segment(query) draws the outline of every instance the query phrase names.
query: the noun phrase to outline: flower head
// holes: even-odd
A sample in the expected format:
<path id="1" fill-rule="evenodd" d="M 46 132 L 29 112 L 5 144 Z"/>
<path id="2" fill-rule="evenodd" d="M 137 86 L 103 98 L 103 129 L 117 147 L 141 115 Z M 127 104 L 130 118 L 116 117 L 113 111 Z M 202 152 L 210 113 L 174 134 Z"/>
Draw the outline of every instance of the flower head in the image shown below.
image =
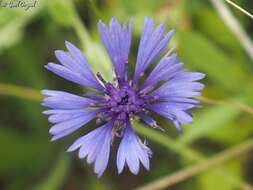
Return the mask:
<path id="1" fill-rule="evenodd" d="M 199 106 L 199 102 L 191 98 L 199 95 L 204 85 L 196 81 L 202 79 L 205 75 L 201 73 L 185 71 L 182 64 L 176 54 L 170 54 L 171 50 L 161 58 L 159 62 L 142 84 L 140 81 L 144 76 L 145 72 L 150 66 L 167 47 L 174 31 L 166 32 L 165 25 L 161 24 L 156 28 L 152 19 L 145 18 L 143 26 L 143 30 L 139 46 L 136 64 L 134 73 L 132 78 L 128 72 L 128 57 L 130 49 L 132 34 L 132 21 L 128 25 L 121 24 L 115 19 L 111 19 L 109 28 L 100 20 L 98 24 L 98 28 L 101 38 L 114 66 L 115 76 L 112 83 L 104 80 L 100 73 L 94 74 L 89 66 L 88 62 L 79 49 L 69 42 L 66 42 L 67 52 L 59 50 L 55 51 L 55 55 L 61 64 L 48 63 L 45 67 L 54 73 L 68 80 L 81 85 L 92 88 L 97 90 L 97 93 L 91 93 L 81 96 L 62 91 L 47 90 L 43 90 L 42 93 L 47 96 L 43 101 L 43 105 L 50 108 L 43 113 L 49 115 L 48 119 L 53 125 L 49 131 L 52 136 L 52 140 L 57 140 L 70 134 L 84 126 L 92 120 L 96 120 L 96 123 L 101 126 L 87 134 L 79 138 L 69 147 L 68 151 L 73 151 L 79 149 L 79 158 L 87 158 L 87 163 L 94 163 L 94 172 L 100 177 L 107 167 L 110 153 L 110 146 L 115 138 L 121 138 L 121 142 L 118 149 L 117 156 L 117 165 L 118 171 L 120 174 L 127 165 L 132 173 L 137 174 L 140 168 L 140 163 L 149 171 L 149 159 L 152 153 L 145 143 L 142 142 L 132 128 L 131 121 L 134 117 L 138 117 L 151 127 L 160 128 L 150 114 L 154 112 L 172 121 L 178 130 L 182 130 L 181 125 L 191 123 L 193 118 L 188 110 Z"/>

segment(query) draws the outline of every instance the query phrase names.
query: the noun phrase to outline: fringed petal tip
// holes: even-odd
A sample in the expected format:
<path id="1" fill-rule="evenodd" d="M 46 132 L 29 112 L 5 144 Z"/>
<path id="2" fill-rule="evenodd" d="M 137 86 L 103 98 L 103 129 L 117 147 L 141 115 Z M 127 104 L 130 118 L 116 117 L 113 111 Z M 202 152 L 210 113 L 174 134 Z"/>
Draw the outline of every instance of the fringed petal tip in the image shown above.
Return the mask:
<path id="1" fill-rule="evenodd" d="M 100 20 L 98 23 L 98 29 L 100 36 L 101 39 L 110 57 L 117 75 L 121 81 L 124 78 L 127 71 L 128 57 L 130 49 L 132 36 L 132 26 L 131 21 L 129 25 L 123 24 L 120 23 L 117 19 L 113 18 L 110 21 L 108 28 L 105 23 L 104 23 Z"/>
<path id="2" fill-rule="evenodd" d="M 53 136 L 50 140 L 50 142 L 54 142 L 59 139 Z"/>
<path id="3" fill-rule="evenodd" d="M 128 126 L 125 131 L 124 134 L 123 139 L 122 139 L 118 149 L 117 158 L 117 163 L 118 173 L 121 174 L 125 166 L 128 166 L 129 170 L 134 174 L 136 175 L 139 173 L 140 167 L 140 163 L 143 163 L 142 164 L 146 170 L 149 170 L 150 166 L 149 159 L 151 155 L 150 154 L 151 150 L 143 143 L 141 141 L 137 135 L 134 132 L 129 123 Z"/>
<path id="4" fill-rule="evenodd" d="M 66 47 L 68 48 L 66 49 L 69 49 L 73 47 L 74 45 L 70 42 L 66 40 L 64 42 Z"/>
<path id="5" fill-rule="evenodd" d="M 207 75 L 204 73 L 198 72 L 194 72 L 199 76 L 197 80 L 201 80 L 205 78 L 206 78 Z"/>
<path id="6" fill-rule="evenodd" d="M 143 23 L 143 27 L 141 39 L 139 44 L 137 58 L 135 70 L 134 75 L 134 81 L 138 81 L 144 74 L 147 69 L 151 64 L 167 47 L 170 40 L 171 39 L 174 32 L 171 30 L 170 32 L 166 33 L 166 28 L 164 24 L 161 24 L 156 27 L 155 26 L 153 19 L 147 18 L 145 18 Z"/>
<path id="7" fill-rule="evenodd" d="M 45 68 L 50 71 L 49 64 L 48 62 L 45 66 L 44 64 L 44 68 Z"/>
<path id="8" fill-rule="evenodd" d="M 65 79 L 78 84 L 89 87 L 99 90 L 102 90 L 103 88 L 97 80 L 95 76 L 91 70 L 88 62 L 84 55 L 82 54 L 81 50 L 71 43 L 65 40 L 65 44 L 67 48 L 68 52 L 67 52 L 60 50 L 55 50 L 55 54 L 60 63 L 60 64 L 51 63 L 51 62 L 44 66 L 46 69 Z"/>
<path id="9" fill-rule="evenodd" d="M 79 149 L 78 155 L 80 159 L 82 159 L 86 158 L 87 163 L 90 164 L 94 163 L 94 173 L 96 173 L 98 178 L 100 178 L 104 172 L 107 167 L 109 159 L 110 149 L 112 138 L 111 131 L 112 133 L 112 122 L 109 122 L 104 125 L 92 131 L 84 136 L 78 138 L 67 150 L 67 152 L 71 152 L 76 150 Z"/>
<path id="10" fill-rule="evenodd" d="M 41 90 L 40 89 L 40 93 L 43 95 L 46 95 L 47 90 L 45 89 Z"/>

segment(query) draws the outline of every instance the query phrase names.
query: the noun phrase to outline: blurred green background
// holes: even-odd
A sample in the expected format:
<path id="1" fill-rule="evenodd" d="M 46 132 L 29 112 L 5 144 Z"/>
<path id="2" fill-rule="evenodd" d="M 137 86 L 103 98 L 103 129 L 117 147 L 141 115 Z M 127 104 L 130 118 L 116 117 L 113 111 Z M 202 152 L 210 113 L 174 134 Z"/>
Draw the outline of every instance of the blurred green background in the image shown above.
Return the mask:
<path id="1" fill-rule="evenodd" d="M 249 141 L 253 133 L 252 111 L 253 101 L 252 91 L 253 87 L 253 61 L 243 47 L 242 40 L 235 35 L 236 28 L 229 28 L 218 13 L 211 2 L 206 0 L 76 0 L 38 0 L 36 6 L 27 11 L 20 8 L 0 7 L 0 135 L 0 190 L 25 190 L 29 189 L 42 190 L 102 190 L 133 189 L 152 182 L 202 161 L 209 163 L 208 158 L 217 153 L 227 155 L 224 150 Z M 109 167 L 100 180 L 93 172 L 93 168 L 77 158 L 77 154 L 65 153 L 66 148 L 78 135 L 83 134 L 85 129 L 51 144 L 48 130 L 50 126 L 45 116 L 41 114 L 43 109 L 39 101 L 41 97 L 38 92 L 42 89 L 60 89 L 81 94 L 85 90 L 46 71 L 43 66 L 50 61 L 56 61 L 53 50 L 64 49 L 64 40 L 71 41 L 83 50 L 94 70 L 99 71 L 109 79 L 111 75 L 111 67 L 109 59 L 98 36 L 97 23 L 100 18 L 107 23 L 112 16 L 126 22 L 133 18 L 134 22 L 134 34 L 131 48 L 130 63 L 133 70 L 142 27 L 142 22 L 145 16 L 153 17 L 157 23 L 164 22 L 169 29 L 175 28 L 176 32 L 169 47 L 176 46 L 175 50 L 188 69 L 204 72 L 208 75 L 203 81 L 206 86 L 202 98 L 204 107 L 193 111 L 195 119 L 193 124 L 189 126 L 184 126 L 185 130 L 184 134 L 178 134 L 171 122 L 160 120 L 159 123 L 166 129 L 165 133 L 143 127 L 141 124 L 136 124 L 136 130 L 147 139 L 154 153 L 151 163 L 151 171 L 147 172 L 142 169 L 137 177 L 125 170 L 123 174 L 117 175 L 115 164 L 115 149 L 111 155 Z M 253 155 L 251 151 L 221 162 L 214 167 L 210 167 L 172 186 L 165 185 L 165 189 L 189 190 L 222 190 L 253 189 L 249 184 L 253 182 Z M 252 40 L 253 20 L 227 4 L 227 6 L 239 23 L 248 38 Z M 253 13 L 253 0 L 238 0 L 234 1 Z"/>

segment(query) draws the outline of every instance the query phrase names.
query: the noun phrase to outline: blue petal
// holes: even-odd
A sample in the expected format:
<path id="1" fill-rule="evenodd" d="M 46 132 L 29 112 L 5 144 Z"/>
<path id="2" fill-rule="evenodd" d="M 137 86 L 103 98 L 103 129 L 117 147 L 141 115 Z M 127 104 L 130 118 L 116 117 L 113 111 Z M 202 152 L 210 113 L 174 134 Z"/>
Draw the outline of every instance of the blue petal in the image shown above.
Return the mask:
<path id="1" fill-rule="evenodd" d="M 149 105 L 146 107 L 150 110 L 153 111 L 166 118 L 172 120 L 177 128 L 181 131 L 181 127 L 179 127 L 183 124 L 188 124 L 192 123 L 192 117 L 188 112 L 187 114 L 186 110 L 191 108 L 195 106 L 189 104 L 188 106 L 183 104 L 178 104 L 171 102 L 163 102 L 165 103 L 160 103 Z"/>
<path id="2" fill-rule="evenodd" d="M 192 122 L 192 116 L 186 111 L 195 107 L 199 107 L 199 101 L 190 99 L 193 97 L 201 95 L 201 91 L 204 87 L 204 85 L 198 82 L 194 81 L 199 80 L 205 77 L 205 75 L 201 73 L 195 72 L 178 71 L 174 74 L 172 78 L 171 78 L 160 87 L 151 93 L 149 94 L 152 96 L 157 96 L 163 103 L 157 103 L 145 106 L 150 110 L 155 112 L 166 118 L 172 120 L 174 124 L 179 131 L 182 131 L 181 124 L 188 124 Z"/>
<path id="3" fill-rule="evenodd" d="M 168 97 L 166 98 L 160 99 L 164 102 L 169 106 L 175 108 L 175 109 L 179 109 L 185 111 L 186 111 L 193 108 L 199 108 L 201 107 L 200 102 L 200 101 L 188 98 L 178 97 Z"/>
<path id="4" fill-rule="evenodd" d="M 82 72 L 82 69 L 86 68 L 82 65 L 77 62 L 71 55 L 69 52 L 67 52 L 60 50 L 56 50 L 55 53 L 55 55 L 62 65 L 73 71 L 78 72 L 76 73 L 81 72 Z"/>
<path id="5" fill-rule="evenodd" d="M 204 85 L 198 82 L 185 81 L 183 80 L 172 79 L 163 84 L 162 86 L 151 93 L 150 95 L 154 96 L 155 95 L 159 96 L 162 100 L 162 98 L 171 97 L 192 97 L 199 96 L 201 95 L 200 91 L 204 88 Z"/>
<path id="6" fill-rule="evenodd" d="M 139 138 L 134 132 L 132 128 L 130 123 L 128 123 L 128 125 L 124 132 L 124 135 L 119 147 L 117 155 L 117 163 L 118 173 L 122 172 L 125 165 L 129 165 L 128 166 L 130 170 L 133 174 L 138 174 L 140 166 L 140 161 L 146 169 L 149 170 L 149 158 L 151 155 L 151 151 L 146 145 L 141 142 Z"/>
<path id="7" fill-rule="evenodd" d="M 136 175 L 139 173 L 140 165 L 138 156 L 136 151 L 137 147 L 136 148 L 135 144 L 129 144 L 129 146 L 127 148 L 132 150 L 126 155 L 126 161 L 129 168 L 132 173 Z"/>
<path id="8" fill-rule="evenodd" d="M 45 68 L 65 79 L 81 85 L 86 85 L 88 83 L 87 79 L 83 78 L 80 74 L 81 73 L 77 73 L 61 65 L 53 63 L 47 63 L 49 64 L 45 65 Z"/>
<path id="9" fill-rule="evenodd" d="M 152 62 L 155 58 L 156 58 L 164 51 L 168 44 L 172 36 L 174 31 L 170 31 L 169 33 L 165 34 L 165 29 L 166 31 L 165 25 L 161 24 L 156 28 L 154 27 L 154 23 L 153 19 L 147 18 L 145 18 L 144 21 L 142 34 L 138 50 L 138 53 L 136 65 L 134 77 L 135 82 L 136 81 L 141 77 Z"/>
<path id="10" fill-rule="evenodd" d="M 177 57 L 175 53 L 171 56 L 165 55 L 160 61 L 148 77 L 142 86 L 141 89 L 151 86 L 157 83 L 162 80 L 164 80 L 165 81 L 170 79 L 178 72 L 183 69 L 183 64 L 181 63 L 180 62 Z"/>
<path id="11" fill-rule="evenodd" d="M 73 117 L 70 116 L 72 115 L 69 115 L 69 119 L 58 123 L 52 126 L 49 132 L 54 135 L 56 135 L 65 131 L 71 128 L 76 128 L 77 126 L 77 129 L 81 127 L 86 124 L 94 118 L 99 112 L 98 110 L 83 110 L 83 113 L 79 115 L 81 116 L 76 117 L 76 116 L 72 114 Z"/>
<path id="12" fill-rule="evenodd" d="M 62 65 L 53 63 L 49 63 L 45 66 L 47 69 L 60 76 L 75 83 L 93 88 L 100 90 L 103 90 L 103 88 L 97 80 L 93 73 L 92 72 L 85 57 L 84 57 L 79 49 L 69 42 L 66 41 L 66 46 L 69 51 L 70 52 L 58 51 L 60 50 L 55 51 L 55 54 L 58 59 Z"/>
<path id="13" fill-rule="evenodd" d="M 57 109 L 76 109 L 89 107 L 93 107 L 96 105 L 96 101 L 92 100 L 88 98 L 83 97 L 66 92 L 62 91 L 50 90 L 43 90 L 40 92 L 44 95 L 50 96 L 43 100 L 42 105 L 43 105 L 50 108 Z"/>
<path id="14" fill-rule="evenodd" d="M 80 126 L 77 126 L 70 128 L 59 133 L 53 135 L 51 139 L 51 141 L 55 141 L 68 135 L 72 133 L 78 129 L 80 128 Z"/>
<path id="15" fill-rule="evenodd" d="M 85 85 L 99 90 L 103 90 L 103 88 L 97 80 L 93 73 L 87 60 L 81 51 L 81 50 L 71 43 L 67 41 L 65 41 L 65 44 L 69 52 L 72 57 L 73 61 L 77 62 L 76 63 L 76 64 L 80 64 L 80 68 L 79 72 L 81 73 L 83 77 L 87 79 L 88 83 Z M 73 64 L 72 69 L 74 66 Z"/>
<path id="16" fill-rule="evenodd" d="M 185 72 L 187 71 L 178 73 L 177 74 L 172 80 L 173 81 L 177 81 L 179 80 L 187 82 L 191 82 L 200 80 L 204 78 L 205 78 L 205 74 L 198 72 Z"/>
<path id="17" fill-rule="evenodd" d="M 124 78 L 126 72 L 128 61 L 128 57 L 130 49 L 132 36 L 132 23 L 131 21 L 129 25 L 121 25 L 116 19 L 112 18 L 110 22 L 110 25 L 108 29 L 105 24 L 101 21 L 100 20 L 98 24 L 98 28 L 100 35 L 100 36 L 114 65 L 115 69 L 116 72 L 119 78 Z"/>
<path id="18" fill-rule="evenodd" d="M 128 152 L 125 152 L 126 148 L 124 143 L 121 142 L 119 149 L 118 147 L 117 159 L 117 163 L 118 173 L 122 173 L 123 170 L 125 165 L 126 159 L 126 153 Z"/>
<path id="19" fill-rule="evenodd" d="M 78 117 L 80 117 L 86 114 L 88 110 L 85 110 L 77 109 L 75 110 L 47 110 L 42 113 L 49 115 L 50 115 L 48 119 L 49 121 L 50 122 L 54 124 L 59 123 L 70 120 L 74 119 Z"/>
<path id="20" fill-rule="evenodd" d="M 151 116 L 144 113 L 140 113 L 138 114 L 143 121 L 148 125 L 151 127 L 153 127 L 157 126 L 156 122 Z"/>
<path id="21" fill-rule="evenodd" d="M 94 138 L 96 138 L 100 133 L 101 135 L 101 129 L 103 128 L 98 128 L 96 129 L 84 136 L 80 137 L 69 147 L 67 151 L 70 152 L 77 150 L 79 148 L 85 144 L 88 144 L 85 142 L 87 142 L 93 139 Z M 84 158 L 84 157 L 79 155 L 80 158 Z M 80 154 L 80 151 L 79 152 Z"/>
<path id="22" fill-rule="evenodd" d="M 108 164 L 110 151 L 110 146 L 112 139 L 112 134 L 111 136 L 112 128 L 112 122 L 109 122 L 104 125 L 103 126 L 96 129 L 84 136 L 79 138 L 69 147 L 68 152 L 73 151 L 79 148 L 80 148 L 79 153 L 79 158 L 83 158 L 87 156 L 87 163 L 91 163 L 95 162 L 94 167 L 94 171 L 98 176 L 99 177 L 102 175 L 106 168 Z"/>
<path id="23" fill-rule="evenodd" d="M 54 124 L 70 120 L 80 117 L 81 117 L 85 114 L 81 109 L 79 113 L 67 114 L 56 114 L 49 116 L 48 120 L 50 120 L 48 121 Z"/>
<path id="24" fill-rule="evenodd" d="M 107 127 L 106 133 L 103 138 L 103 142 L 104 141 L 100 148 L 100 151 L 97 153 L 101 156 L 97 156 L 95 161 L 94 172 L 98 174 L 98 178 L 99 177 L 102 175 L 106 168 L 108 164 L 109 156 L 110 152 L 110 148 L 112 137 L 111 133 L 112 127 L 113 126 L 109 126 L 109 130 Z"/>

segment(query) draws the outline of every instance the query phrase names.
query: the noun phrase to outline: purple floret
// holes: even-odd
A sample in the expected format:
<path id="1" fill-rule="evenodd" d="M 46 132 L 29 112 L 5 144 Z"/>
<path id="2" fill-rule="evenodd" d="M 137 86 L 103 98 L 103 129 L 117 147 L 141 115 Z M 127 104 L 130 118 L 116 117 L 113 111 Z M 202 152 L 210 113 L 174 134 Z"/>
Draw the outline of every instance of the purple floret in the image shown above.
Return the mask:
<path id="1" fill-rule="evenodd" d="M 114 66 L 115 76 L 112 83 L 106 81 L 100 73 L 93 74 L 87 60 L 79 49 L 69 42 L 65 43 L 68 51 L 56 50 L 55 55 L 61 64 L 48 63 L 45 67 L 54 73 L 70 81 L 83 86 L 95 89 L 95 91 L 86 94 L 82 96 L 72 94 L 64 91 L 48 90 L 42 90 L 42 94 L 47 96 L 41 104 L 49 109 L 42 113 L 48 115 L 48 120 L 53 125 L 49 131 L 52 136 L 52 141 L 62 138 L 74 132 L 84 126 L 94 119 L 100 127 L 77 139 L 68 149 L 69 152 L 79 149 L 79 159 L 85 158 L 89 164 L 94 163 L 94 172 L 100 177 L 107 167 L 110 153 L 110 148 L 116 137 L 121 139 L 117 154 L 117 163 L 118 173 L 122 172 L 125 166 L 134 174 L 138 174 L 141 163 L 147 171 L 150 167 L 149 160 L 153 152 L 140 139 L 134 131 L 131 123 L 133 119 L 139 118 L 150 127 L 163 130 L 152 116 L 153 112 L 173 122 L 178 131 L 182 131 L 182 125 L 191 123 L 193 119 L 189 109 L 199 107 L 199 101 L 192 98 L 200 95 L 204 85 L 196 81 L 203 79 L 206 76 L 202 73 L 185 71 L 183 63 L 181 63 L 176 54 L 170 55 L 171 51 L 164 55 L 148 76 L 144 79 L 145 73 L 150 66 L 165 50 L 174 32 L 173 30 L 167 33 L 165 25 L 161 24 L 156 28 L 153 19 L 147 18 L 144 19 L 143 30 L 139 46 L 135 70 L 132 79 L 128 73 L 128 58 L 130 50 L 132 35 L 132 22 L 129 24 L 122 24 L 117 20 L 112 18 L 108 27 L 100 20 L 98 24 L 98 28 L 101 38 Z M 139 81 L 144 78 L 143 83 Z"/>

